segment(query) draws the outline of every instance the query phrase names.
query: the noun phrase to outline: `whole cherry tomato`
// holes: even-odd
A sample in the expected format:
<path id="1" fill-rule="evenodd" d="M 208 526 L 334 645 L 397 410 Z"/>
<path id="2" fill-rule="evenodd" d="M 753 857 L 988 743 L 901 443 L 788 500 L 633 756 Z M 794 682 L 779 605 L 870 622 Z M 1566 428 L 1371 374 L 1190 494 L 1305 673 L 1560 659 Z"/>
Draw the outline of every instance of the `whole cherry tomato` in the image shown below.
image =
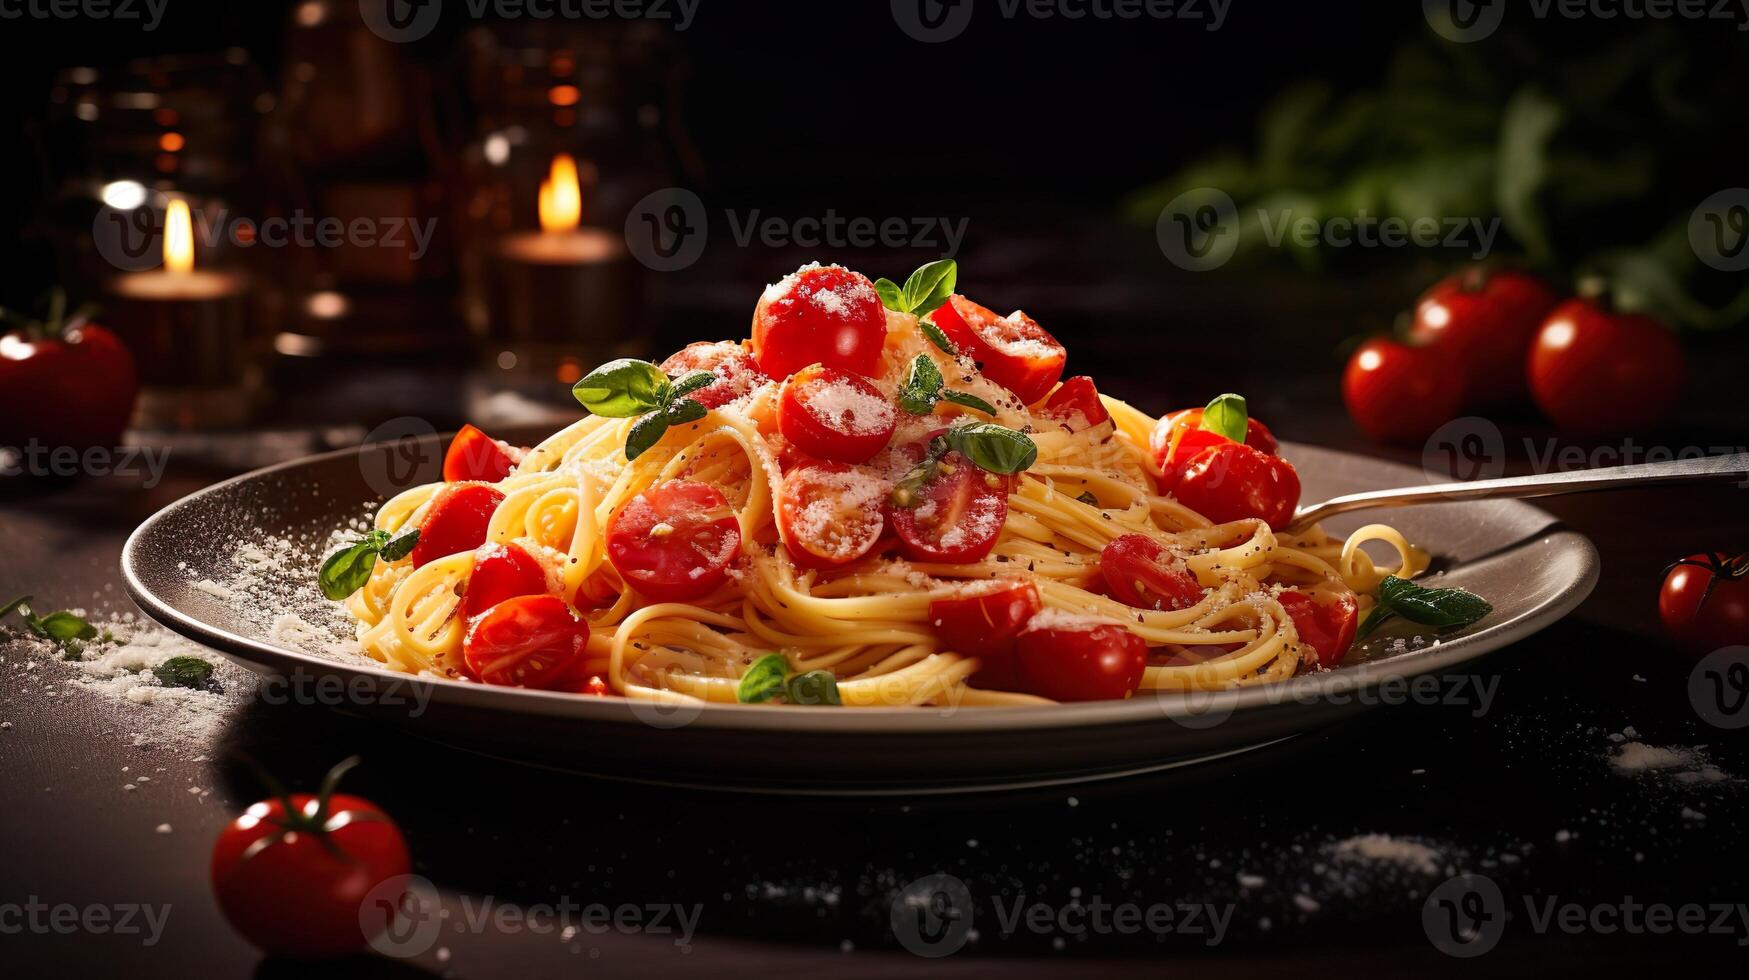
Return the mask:
<path id="1" fill-rule="evenodd" d="M 1528 360 L 1529 384 L 1538 407 L 1568 432 L 1590 434 L 1619 433 L 1643 429 L 1659 421 L 1674 404 L 1681 391 L 1686 366 L 1682 350 L 1673 333 L 1650 315 L 1613 312 L 1592 299 L 1573 299 L 1554 309 L 1539 331 Z"/>
<path id="2" fill-rule="evenodd" d="M 1020 310 L 1004 317 L 959 295 L 954 295 L 928 316 L 962 352 L 972 357 L 984 375 L 1013 392 L 1024 403 L 1030 405 L 1044 397 L 1061 376 L 1066 363 L 1066 349 L 1039 324 Z"/>
<path id="3" fill-rule="evenodd" d="M 507 477 L 515 466 L 523 451 L 514 451 L 506 444 L 492 439 L 481 430 L 471 425 L 465 425 L 453 439 L 446 453 L 442 475 L 446 482 L 462 482 L 475 481 L 495 483 Z"/>
<path id="4" fill-rule="evenodd" d="M 519 596 L 546 594 L 548 586 L 547 575 L 543 566 L 520 545 L 509 543 L 482 547 L 478 552 L 473 569 L 468 579 L 462 605 L 464 614 L 471 617 L 482 613 L 503 600 Z"/>
<path id="5" fill-rule="evenodd" d="M 659 369 L 675 378 L 691 372 L 703 370 L 712 372 L 719 380 L 686 396 L 709 409 L 715 409 L 745 395 L 767 380 L 758 363 L 741 343 L 725 342 L 699 342 L 690 345 L 663 361 Z"/>
<path id="6" fill-rule="evenodd" d="M 504 600 L 471 620 L 463 641 L 463 655 L 470 674 L 485 684 L 547 690 L 575 690 L 580 686 L 589 627 L 561 597 L 547 595 L 525 595 Z"/>
<path id="7" fill-rule="evenodd" d="M 1147 659 L 1146 641 L 1119 624 L 1077 620 L 1044 612 L 1018 637 L 1016 662 L 1020 681 L 1026 692 L 1063 702 L 1128 699 L 1135 693 L 1144 677 Z"/>
<path id="8" fill-rule="evenodd" d="M 1348 363 L 1342 382 L 1343 398 L 1352 419 L 1369 436 L 1377 441 L 1409 443 L 1424 440 L 1443 424 L 1458 416 L 1463 400 L 1463 374 L 1456 369 L 1444 347 L 1413 347 L 1387 339 L 1372 339 L 1355 351 Z"/>
<path id="9" fill-rule="evenodd" d="M 886 335 L 886 312 L 872 283 L 862 275 L 838 266 L 812 266 L 801 269 L 765 290 L 755 311 L 752 332 L 752 350 L 762 371 L 773 378 L 784 378 L 814 363 L 867 376 L 875 374 Z"/>
<path id="10" fill-rule="evenodd" d="M 605 545 L 608 557 L 626 583 L 641 594 L 658 602 L 686 601 L 709 594 L 723 583 L 741 545 L 740 522 L 722 492 L 712 485 L 690 481 L 670 481 L 656 485 L 631 498 L 609 521 Z"/>
<path id="11" fill-rule="evenodd" d="M 878 454 L 893 436 L 898 420 L 897 409 L 889 398 L 864 377 L 815 364 L 798 371 L 784 383 L 778 406 L 778 423 L 781 434 L 803 452 L 816 458 L 848 463 L 863 463 Z"/>
<path id="12" fill-rule="evenodd" d="M 135 362 L 117 336 L 97 324 L 76 320 L 68 324 L 32 322 L 22 328 L 0 334 L 0 447 L 26 448 L 32 440 L 49 449 L 65 447 L 81 450 L 96 447 L 116 447 L 132 415 L 138 390 Z"/>
<path id="13" fill-rule="evenodd" d="M 395 821 L 369 800 L 333 792 L 338 780 L 357 760 L 352 758 L 331 770 L 319 794 L 292 794 L 254 803 L 222 830 L 213 847 L 209 874 L 217 903 L 230 925 L 264 952 L 302 959 L 338 957 L 362 951 L 367 943 L 391 924 L 394 914 L 393 902 L 377 904 L 371 893 L 386 881 L 409 873 L 409 854 Z"/>
<path id="14" fill-rule="evenodd" d="M 492 515 L 504 499 L 504 494 L 491 486 L 479 483 L 448 484 L 436 494 L 420 526 L 420 535 L 410 555 L 413 566 L 417 568 L 439 558 L 473 550 L 485 543 Z"/>
<path id="15" fill-rule="evenodd" d="M 1298 503 L 1301 488 L 1296 469 L 1284 459 L 1264 453 L 1247 445 L 1228 442 L 1205 449 L 1188 462 L 1172 492 L 1178 501 L 1217 524 L 1259 517 L 1275 531 L 1283 530 L 1290 523 Z"/>
<path id="16" fill-rule="evenodd" d="M 1100 399 L 1094 380 L 1085 376 L 1076 376 L 1065 380 L 1047 399 L 1041 412 L 1042 416 L 1059 422 L 1072 431 L 1082 431 L 1096 427 L 1109 420 L 1110 415 Z"/>
<path id="17" fill-rule="evenodd" d="M 1690 556 L 1675 563 L 1668 570 L 1659 597 L 1659 615 L 1666 632 L 1682 648 L 1699 657 L 1728 646 L 1749 646 L 1749 553 L 1730 558 L 1720 551 Z"/>
<path id="18" fill-rule="evenodd" d="M 1208 447 L 1230 441 L 1225 437 L 1200 427 L 1206 409 L 1196 408 L 1177 411 L 1161 418 L 1150 433 L 1150 450 L 1155 461 L 1160 467 L 1166 490 L 1172 488 L 1185 465 L 1197 454 Z M 1278 443 L 1268 427 L 1253 417 L 1247 417 L 1245 444 L 1270 455 L 1278 455 Z"/>
<path id="19" fill-rule="evenodd" d="M 892 506 L 889 517 L 906 557 L 914 561 L 959 564 L 980 561 L 992 550 L 1006 521 L 1008 485 L 1005 479 L 982 470 L 958 452 L 947 452 L 938 462 L 936 472 L 916 491 L 914 500 L 903 506 Z"/>
<path id="20" fill-rule="evenodd" d="M 1319 603 L 1304 593 L 1285 589 L 1276 597 L 1294 622 L 1300 640 L 1313 648 L 1320 666 L 1330 668 L 1339 664 L 1353 642 L 1358 628 L 1358 605 L 1352 595 L 1343 595 L 1330 603 Z"/>
<path id="21" fill-rule="evenodd" d="M 1435 284 L 1418 300 L 1408 338 L 1414 345 L 1438 347 L 1442 372 L 1462 377 L 1466 402 L 1483 408 L 1520 403 L 1528 394 L 1523 365 L 1538 329 L 1560 298 L 1539 279 L 1521 271 L 1477 266 L 1451 276 Z"/>
<path id="22" fill-rule="evenodd" d="M 971 678 L 974 686 L 996 690 L 1019 690 L 1019 680 L 1014 661 L 1017 638 L 1032 618 L 1042 610 L 1042 602 L 1035 585 L 1030 582 L 997 583 L 977 592 L 932 601 L 929 608 L 929 619 L 946 650 L 980 658 L 980 670 Z"/>
<path id="23" fill-rule="evenodd" d="M 782 482 L 776 511 L 781 538 L 793 561 L 803 568 L 823 568 L 846 564 L 870 552 L 880 540 L 885 526 L 884 508 L 891 483 L 870 470 L 842 463 L 818 462 L 798 466 L 787 473 Z"/>
<path id="24" fill-rule="evenodd" d="M 1204 600 L 1204 590 L 1183 560 L 1170 552 L 1155 539 L 1142 534 L 1127 534 L 1112 540 L 1102 551 L 1099 565 L 1109 596 L 1136 608 L 1169 611 L 1189 608 Z"/>

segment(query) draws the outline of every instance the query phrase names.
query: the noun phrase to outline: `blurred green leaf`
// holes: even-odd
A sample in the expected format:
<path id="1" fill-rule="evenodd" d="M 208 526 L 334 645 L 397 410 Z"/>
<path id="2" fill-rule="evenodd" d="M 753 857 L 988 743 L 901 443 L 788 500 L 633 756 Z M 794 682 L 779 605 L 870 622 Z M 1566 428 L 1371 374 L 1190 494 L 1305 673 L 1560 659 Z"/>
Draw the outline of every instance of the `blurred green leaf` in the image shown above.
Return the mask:
<path id="1" fill-rule="evenodd" d="M 1548 96 L 1537 89 L 1525 89 L 1514 95 L 1506 107 L 1501 121 L 1496 180 L 1496 200 L 1498 209 L 1507 229 L 1535 260 L 1542 261 L 1550 257 L 1550 242 L 1539 197 L 1549 177 L 1548 146 L 1563 119 L 1563 110 Z"/>

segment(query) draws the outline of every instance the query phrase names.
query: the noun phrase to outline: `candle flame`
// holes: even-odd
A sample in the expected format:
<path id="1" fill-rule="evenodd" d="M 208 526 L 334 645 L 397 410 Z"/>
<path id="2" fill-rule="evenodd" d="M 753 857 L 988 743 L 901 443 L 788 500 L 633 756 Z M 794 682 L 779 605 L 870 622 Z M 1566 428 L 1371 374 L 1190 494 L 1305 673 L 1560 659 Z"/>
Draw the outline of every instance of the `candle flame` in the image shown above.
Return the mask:
<path id="1" fill-rule="evenodd" d="M 539 193 L 539 217 L 542 230 L 549 233 L 574 231 L 580 224 L 582 207 L 580 183 L 576 163 L 570 155 L 561 153 L 554 156 L 548 179 L 542 182 Z"/>
<path id="2" fill-rule="evenodd" d="M 186 274 L 192 271 L 194 263 L 194 241 L 191 216 L 187 203 L 179 198 L 169 202 L 166 218 L 163 248 L 163 259 L 166 270 L 175 274 Z"/>

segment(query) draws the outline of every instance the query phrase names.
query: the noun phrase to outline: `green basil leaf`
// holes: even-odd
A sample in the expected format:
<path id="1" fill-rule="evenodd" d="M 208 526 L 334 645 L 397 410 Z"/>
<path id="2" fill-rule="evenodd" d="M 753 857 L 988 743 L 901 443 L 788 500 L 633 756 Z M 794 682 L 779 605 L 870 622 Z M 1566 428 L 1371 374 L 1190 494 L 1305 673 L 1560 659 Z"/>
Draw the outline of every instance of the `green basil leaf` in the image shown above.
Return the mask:
<path id="1" fill-rule="evenodd" d="M 628 461 L 636 459 L 659 442 L 669 426 L 668 412 L 659 412 L 651 414 L 635 423 L 628 434 L 625 450 Z M 697 404 L 687 399 L 686 404 Z"/>
<path id="2" fill-rule="evenodd" d="M 908 278 L 903 289 L 903 300 L 907 312 L 920 317 L 930 313 L 947 301 L 957 285 L 957 263 L 952 259 L 941 259 L 919 268 Z"/>
<path id="3" fill-rule="evenodd" d="M 379 553 L 380 558 L 386 562 L 396 562 L 408 557 L 417 544 L 420 534 L 420 527 L 415 526 L 404 529 L 385 542 Z"/>
<path id="4" fill-rule="evenodd" d="M 675 401 L 662 413 L 670 426 L 691 423 L 705 418 L 709 411 L 702 403 L 691 399 L 680 399 Z"/>
<path id="5" fill-rule="evenodd" d="M 1243 444 L 1246 440 L 1248 424 L 1248 412 L 1246 399 L 1240 395 L 1228 393 L 1218 396 L 1208 404 L 1204 411 L 1200 426 L 1202 430 L 1209 431 L 1235 442 Z"/>
<path id="6" fill-rule="evenodd" d="M 1089 491 L 1084 491 L 1075 497 L 1078 501 L 1090 506 L 1099 507 L 1099 501 L 1097 497 Z"/>
<path id="7" fill-rule="evenodd" d="M 655 365 L 645 361 L 624 358 L 605 363 L 574 384 L 573 394 L 586 410 L 595 415 L 625 419 L 660 409 L 670 398 L 671 384 L 667 376 Z"/>
<path id="8" fill-rule="evenodd" d="M 996 409 L 986 401 L 972 394 L 951 390 L 945 390 L 940 394 L 941 399 L 952 403 L 971 408 L 992 416 L 996 414 Z"/>
<path id="9" fill-rule="evenodd" d="M 1035 444 L 1027 435 L 990 422 L 950 428 L 945 435 L 948 445 L 986 471 L 1005 475 L 1019 473 L 1029 468 L 1036 460 L 1038 451 Z"/>
<path id="10" fill-rule="evenodd" d="M 215 668 L 213 664 L 201 658 L 192 656 L 176 656 L 168 659 L 152 668 L 152 673 L 163 685 L 196 689 L 206 689 L 212 686 L 212 679 Z"/>
<path id="11" fill-rule="evenodd" d="M 699 370 L 690 372 L 675 380 L 672 384 L 670 398 L 675 399 L 680 399 L 712 384 L 718 380 L 717 376 L 710 371 Z"/>
<path id="12" fill-rule="evenodd" d="M 889 498 L 894 507 L 908 508 L 916 506 L 921 502 L 920 493 L 922 487 L 935 477 L 938 467 L 938 458 L 932 454 L 897 481 Z"/>
<path id="13" fill-rule="evenodd" d="M 1394 576 L 1387 576 L 1381 583 L 1379 589 L 1379 605 L 1418 624 L 1439 627 L 1466 626 L 1478 621 L 1490 613 L 1493 607 L 1485 600 L 1471 593 L 1455 589 L 1428 589 Z"/>
<path id="14" fill-rule="evenodd" d="M 899 285 L 885 278 L 875 280 L 874 287 L 884 307 L 891 310 L 902 313 L 909 312 L 904 305 L 903 292 Z"/>
<path id="15" fill-rule="evenodd" d="M 1390 618 L 1392 614 L 1382 603 L 1375 606 L 1361 622 L 1358 626 L 1354 642 L 1358 642 L 1365 638 L 1386 620 Z"/>
<path id="16" fill-rule="evenodd" d="M 383 548 L 390 540 L 388 533 L 379 529 L 371 532 L 363 538 L 334 552 L 323 563 L 318 572 L 319 585 L 325 597 L 335 601 L 343 600 L 359 590 L 368 580 L 377 558 Z"/>
<path id="17" fill-rule="evenodd" d="M 39 620 L 38 624 L 47 638 L 63 644 L 75 640 L 89 640 L 96 637 L 98 631 L 84 619 L 68 612 L 61 611 L 53 613 Z"/>
<path id="18" fill-rule="evenodd" d="M 842 702 L 834 673 L 824 670 L 815 670 L 791 677 L 785 686 L 785 695 L 790 704 L 818 706 L 840 706 Z"/>
<path id="19" fill-rule="evenodd" d="M 29 605 L 33 597 L 26 595 L 13 600 L 0 609 L 0 620 L 16 611 L 23 609 L 24 613 L 27 617 L 29 613 Z"/>
<path id="20" fill-rule="evenodd" d="M 788 661 L 780 654 L 770 654 L 756 661 L 741 678 L 737 688 L 737 700 L 743 704 L 762 703 L 784 692 L 785 679 L 789 672 Z"/>
<path id="21" fill-rule="evenodd" d="M 932 412 L 945 381 L 939 369 L 927 354 L 919 354 L 912 363 L 907 375 L 898 392 L 898 400 L 902 409 L 913 415 L 926 415 Z"/>
<path id="22" fill-rule="evenodd" d="M 930 320 L 924 319 L 919 321 L 920 329 L 936 347 L 951 356 L 955 356 L 959 353 L 957 347 L 942 329 Z"/>

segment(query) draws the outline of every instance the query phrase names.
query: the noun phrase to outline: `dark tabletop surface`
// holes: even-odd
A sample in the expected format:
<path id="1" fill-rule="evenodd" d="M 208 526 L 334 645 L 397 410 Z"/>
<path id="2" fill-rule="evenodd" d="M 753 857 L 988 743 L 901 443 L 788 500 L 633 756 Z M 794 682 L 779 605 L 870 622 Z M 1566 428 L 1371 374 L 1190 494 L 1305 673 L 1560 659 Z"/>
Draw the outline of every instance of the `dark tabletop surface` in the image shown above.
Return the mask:
<path id="1" fill-rule="evenodd" d="M 1655 598 L 1664 564 L 1693 550 L 1749 548 L 1749 499 L 1740 487 L 1711 486 L 1551 500 L 1548 508 L 1594 539 L 1603 555 L 1602 581 L 1573 617 L 1465 669 L 1492 695 L 1386 707 L 1253 755 L 1163 776 L 1008 795 L 878 800 L 765 797 L 611 783 L 473 755 L 325 708 L 266 703 L 243 689 L 211 731 L 141 737 L 139 707 L 69 682 L 72 671 L 12 643 L 0 664 L 0 965 L 9 976 L 88 975 L 124 967 L 142 976 L 416 975 L 511 976 L 729 974 L 886 975 L 900 967 L 943 974 L 1051 975 L 1072 964 L 1112 975 L 1159 975 L 1163 969 L 1232 977 L 1332 969 L 1446 973 L 1478 965 L 1439 951 L 1454 909 L 1504 930 L 1479 965 L 1507 974 L 1676 967 L 1708 976 L 1742 968 L 1749 931 L 1749 850 L 1742 818 L 1749 766 L 1744 737 L 1703 721 L 1689 695 L 1694 661 L 1668 649 L 1656 633 Z M 211 842 L 230 815 L 264 794 L 241 755 L 309 790 L 332 763 L 355 752 L 365 760 L 346 785 L 394 815 L 446 915 L 437 936 L 403 951 L 312 968 L 260 956 L 224 924 L 206 883 Z M 45 608 L 82 607 L 99 619 L 131 611 L 116 564 L 124 537 L 155 509 L 233 469 L 179 449 L 162 483 L 147 489 L 138 474 L 0 486 L 0 600 L 31 591 Z M 1417 461 L 1421 453 L 1369 447 L 1342 418 L 1328 370 L 1262 399 L 1283 437 Z M 324 369 L 285 387 L 307 393 L 276 409 L 282 426 L 372 418 L 344 375 Z M 1609 760 L 1622 731 L 1648 745 L 1696 748 L 1728 778 L 1709 782 L 1616 771 Z M 113 929 L 12 928 L 27 905 L 169 910 L 156 936 Z M 1090 347 L 1084 367 L 1153 410 L 1208 397 L 1190 385 L 1162 399 L 1119 351 Z M 1638 446 L 1739 446 L 1749 442 L 1749 420 L 1727 408 L 1699 415 Z M 1376 833 L 1428 847 L 1409 862 L 1343 860 L 1341 842 Z M 1532 423 L 1503 423 L 1511 469 L 1524 470 L 1553 442 Z M 970 907 L 969 921 L 943 923 L 906 905 L 903 895 L 940 888 Z M 439 365 L 370 391 L 462 390 L 461 378 Z M 350 435 L 318 427 L 257 453 L 309 452 Z M 1673 933 L 1647 906 L 1701 916 Z M 468 412 L 454 404 L 426 409 L 440 429 Z M 600 928 L 596 904 L 622 913 L 622 927 Z M 910 949 L 955 953 L 925 960 Z"/>

